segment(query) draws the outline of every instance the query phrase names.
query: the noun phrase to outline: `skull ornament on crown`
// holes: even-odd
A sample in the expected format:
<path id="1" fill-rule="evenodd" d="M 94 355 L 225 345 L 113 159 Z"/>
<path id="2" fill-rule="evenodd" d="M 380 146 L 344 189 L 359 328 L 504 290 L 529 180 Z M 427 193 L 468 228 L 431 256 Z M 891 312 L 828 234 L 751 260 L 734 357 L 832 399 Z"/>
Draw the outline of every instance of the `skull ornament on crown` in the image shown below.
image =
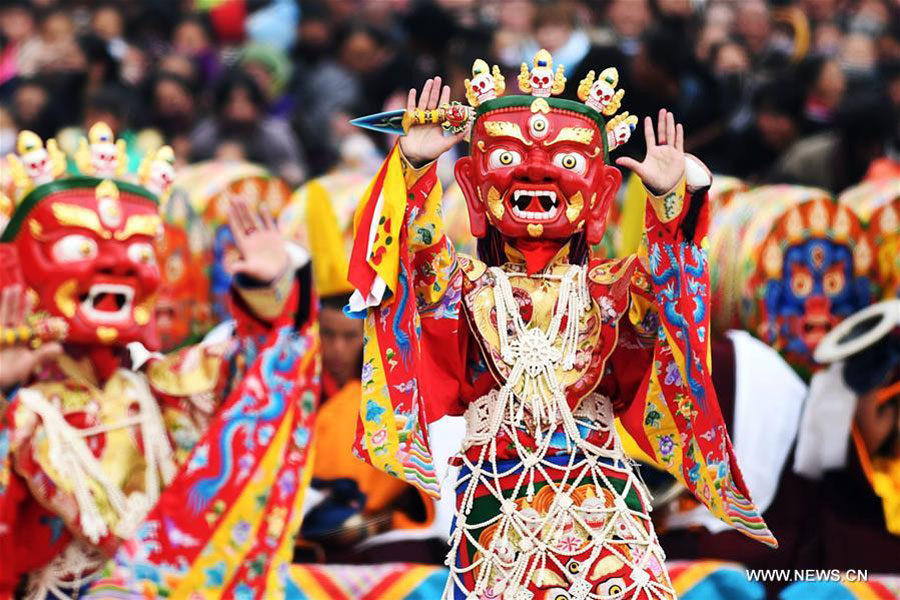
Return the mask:
<path id="1" fill-rule="evenodd" d="M 167 145 L 161 147 L 155 152 L 148 156 L 142 164 L 138 173 L 140 183 L 159 198 L 162 199 L 171 187 L 175 179 L 175 156 L 172 148 Z"/>
<path id="2" fill-rule="evenodd" d="M 533 66 L 530 71 L 526 63 L 522 64 L 519 77 L 519 86 L 521 91 L 537 97 L 547 98 L 553 95 L 558 95 L 563 92 L 566 80 L 564 76 L 564 66 L 559 64 L 554 74 L 552 56 L 548 51 L 541 49 L 535 55 L 533 59 Z"/>
<path id="3" fill-rule="evenodd" d="M 63 318 L 68 324 L 67 342 L 86 345 L 122 346 L 135 340 L 154 350 L 159 344 L 154 314 L 155 295 L 160 283 L 160 270 L 157 263 L 155 245 L 162 230 L 157 197 L 146 188 L 126 181 L 79 176 L 45 182 L 26 193 L 16 207 L 0 240 L 16 247 L 29 294 L 37 301 L 36 311 Z M 110 134 L 99 143 L 116 148 L 108 126 L 97 124 L 91 129 Z"/>
<path id="4" fill-rule="evenodd" d="M 626 111 L 610 120 L 607 124 L 607 143 L 610 150 L 618 147 L 627 142 L 635 129 L 638 121 L 637 116 L 631 115 Z"/>
<path id="5" fill-rule="evenodd" d="M 17 140 L 16 149 L 17 154 L 9 154 L 6 159 L 12 175 L 13 183 L 21 195 L 30 191 L 33 187 L 47 183 L 59 176 L 65 171 L 66 163 L 64 155 L 58 148 L 56 141 L 52 139 L 48 140 L 46 146 L 38 135 L 33 132 L 25 130 L 20 133 Z"/>
<path id="6" fill-rule="evenodd" d="M 107 178 L 120 177 L 124 175 L 127 165 L 124 140 L 115 140 L 113 132 L 106 123 L 97 122 L 89 130 L 87 139 L 82 138 L 74 157 L 78 170 L 85 174 L 101 178 Z"/>
<path id="7" fill-rule="evenodd" d="M 608 151 L 626 142 L 638 119 L 625 113 L 606 123 L 601 110 L 592 103 L 551 98 L 564 90 L 563 66 L 559 65 L 554 75 L 551 55 L 542 49 L 535 56 L 531 72 L 524 63 L 519 80 L 520 90 L 532 95 L 497 97 L 480 100 L 472 82 L 470 102 L 476 110 L 471 132 L 471 154 L 456 161 L 456 178 L 467 200 L 473 236 L 481 238 L 487 235 L 489 226 L 496 229 L 503 238 L 514 240 L 546 240 L 565 241 L 583 230 L 589 244 L 599 243 L 602 238 L 610 205 L 622 180 L 619 171 L 608 164 Z M 477 60 L 472 73 L 487 74 L 487 64 Z M 616 107 L 624 94 L 620 90 L 614 94 Z M 607 104 L 607 114 L 614 113 L 613 102 Z M 581 84 L 590 90 L 593 74 L 590 82 Z"/>
<path id="8" fill-rule="evenodd" d="M 498 66 L 494 66 L 492 72 L 485 61 L 479 59 L 474 62 L 472 69 L 473 78 L 465 80 L 466 95 L 467 99 L 472 106 L 476 106 L 483 102 L 493 99 L 500 95 L 502 95 L 505 89 L 505 79 L 501 73 Z"/>
<path id="9" fill-rule="evenodd" d="M 607 116 L 614 114 L 620 108 L 621 100 L 624 95 L 624 90 L 616 90 L 619 78 L 618 71 L 613 66 L 601 71 L 599 78 L 594 82 L 595 71 L 591 70 L 580 84 L 578 91 L 579 99 L 591 107 Z"/>

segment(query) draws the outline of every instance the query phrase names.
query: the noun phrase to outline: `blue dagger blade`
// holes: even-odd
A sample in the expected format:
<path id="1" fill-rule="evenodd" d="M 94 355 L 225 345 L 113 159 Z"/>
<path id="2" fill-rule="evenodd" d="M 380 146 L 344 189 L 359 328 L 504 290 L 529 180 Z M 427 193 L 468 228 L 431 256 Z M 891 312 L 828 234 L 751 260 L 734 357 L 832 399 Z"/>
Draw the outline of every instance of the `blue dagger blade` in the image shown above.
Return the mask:
<path id="1" fill-rule="evenodd" d="M 356 118 L 350 121 L 351 124 L 360 127 L 384 133 L 403 134 L 402 120 L 405 113 L 405 109 L 388 111 Z"/>

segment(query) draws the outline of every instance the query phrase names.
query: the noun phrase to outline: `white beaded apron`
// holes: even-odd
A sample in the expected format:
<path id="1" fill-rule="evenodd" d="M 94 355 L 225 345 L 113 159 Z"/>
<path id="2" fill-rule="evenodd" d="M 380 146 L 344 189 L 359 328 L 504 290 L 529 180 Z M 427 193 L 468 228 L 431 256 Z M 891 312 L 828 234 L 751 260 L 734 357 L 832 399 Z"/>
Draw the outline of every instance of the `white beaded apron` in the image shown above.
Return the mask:
<path id="1" fill-rule="evenodd" d="M 559 381 L 556 369 L 571 370 L 575 363 L 581 317 L 592 308 L 583 266 L 571 265 L 563 275 L 544 274 L 531 276 L 546 279 L 546 285 L 559 287 L 556 305 L 547 330 L 525 326 L 509 278 L 528 276 L 494 267 L 490 270 L 495 280 L 493 294 L 502 359 L 511 369 L 502 387 L 472 402 L 465 413 L 467 431 L 460 454 L 462 466 L 457 483 L 457 513 L 447 562 L 451 572 L 443 598 L 474 600 L 529 600 L 542 597 L 558 600 L 615 599 L 675 599 L 664 565 L 664 558 L 649 516 L 649 494 L 625 454 L 615 430 L 612 402 L 598 393 L 585 397 L 573 412 L 566 399 L 565 388 Z M 500 509 L 480 520 L 472 513 L 476 494 L 491 495 Z M 497 437 L 504 432 L 514 445 L 517 460 L 498 461 Z M 516 433 L 528 418 L 535 443 L 531 448 L 521 444 Z M 544 482 L 542 492 L 551 491 L 552 502 L 543 501 L 543 510 L 534 508 L 536 480 Z M 565 451 L 551 457 L 551 439 L 558 445 L 560 432 L 564 437 Z M 474 550 L 471 561 L 457 560 L 464 547 Z M 466 451 L 479 452 L 477 461 L 471 461 Z M 477 531 L 492 531 L 488 541 Z M 646 509 L 634 509 L 634 497 Z M 603 439 L 602 446 L 586 440 Z"/>

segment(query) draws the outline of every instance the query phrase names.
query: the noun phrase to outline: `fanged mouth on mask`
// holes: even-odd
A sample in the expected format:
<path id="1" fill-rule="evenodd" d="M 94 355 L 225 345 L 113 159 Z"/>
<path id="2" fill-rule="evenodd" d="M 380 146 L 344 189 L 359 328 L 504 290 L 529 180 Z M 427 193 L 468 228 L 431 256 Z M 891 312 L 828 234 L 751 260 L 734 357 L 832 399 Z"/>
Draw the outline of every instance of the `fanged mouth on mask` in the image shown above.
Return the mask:
<path id="1" fill-rule="evenodd" d="M 130 319 L 136 289 L 129 285 L 107 284 L 93 284 L 88 291 L 80 296 L 80 309 L 84 315 L 92 321 L 99 323 L 121 323 Z"/>
<path id="2" fill-rule="evenodd" d="M 527 223 L 537 223 L 550 222 L 558 216 L 560 209 L 560 201 L 557 197 L 557 191 L 548 189 L 517 189 L 512 192 L 512 199 L 507 201 L 511 206 L 512 213 L 515 219 Z"/>

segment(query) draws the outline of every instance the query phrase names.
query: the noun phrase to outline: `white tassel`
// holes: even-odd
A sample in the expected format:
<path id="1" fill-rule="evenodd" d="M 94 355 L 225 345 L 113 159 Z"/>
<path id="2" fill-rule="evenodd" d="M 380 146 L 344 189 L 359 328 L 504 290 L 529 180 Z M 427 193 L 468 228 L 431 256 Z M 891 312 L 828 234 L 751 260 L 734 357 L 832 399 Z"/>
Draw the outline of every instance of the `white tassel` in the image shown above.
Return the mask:
<path id="1" fill-rule="evenodd" d="M 128 380 L 141 410 L 138 417 L 87 429 L 78 429 L 70 425 L 57 407 L 52 404 L 37 390 L 25 388 L 18 392 L 21 403 L 40 417 L 48 440 L 48 455 L 52 468 L 67 478 L 71 483 L 79 514 L 79 526 L 88 540 L 95 544 L 110 532 L 98 506 L 90 484 L 100 488 L 117 517 L 115 532 L 121 538 L 129 538 L 158 500 L 162 486 L 173 479 L 177 469 L 160 410 L 144 378 L 129 371 L 119 369 L 118 374 Z M 86 444 L 85 438 L 107 431 L 139 425 L 144 448 L 145 468 L 145 493 L 134 492 L 127 498 L 120 488 L 110 480 L 100 463 Z"/>
<path id="2" fill-rule="evenodd" d="M 102 489 L 114 511 L 120 515 L 126 511 L 127 506 L 126 499 L 121 490 L 110 481 L 102 467 L 75 428 L 67 422 L 58 408 L 53 405 L 39 392 L 33 389 L 25 388 L 19 391 L 17 396 L 23 404 L 41 418 L 48 441 L 48 454 L 51 466 L 59 473 L 64 474 L 71 483 L 79 512 L 79 525 L 87 539 L 96 544 L 108 533 L 108 529 L 90 489 L 89 483 L 94 483 Z"/>
<path id="3" fill-rule="evenodd" d="M 90 582 L 97 578 L 101 568 L 107 562 L 108 558 L 97 550 L 79 541 L 73 541 L 59 554 L 52 559 L 50 563 L 38 570 L 29 574 L 25 600 L 44 600 L 52 594 L 61 599 L 77 600 L 80 590 L 84 583 Z"/>
<path id="4" fill-rule="evenodd" d="M 141 412 L 141 434 L 145 451 L 145 458 L 147 465 L 145 476 L 145 493 L 152 507 L 157 502 L 162 487 L 171 482 L 177 471 L 173 452 L 158 403 L 153 396 L 146 378 L 122 369 L 119 373 L 129 380 L 134 388 Z M 159 474 L 163 478 L 160 485 Z"/>

